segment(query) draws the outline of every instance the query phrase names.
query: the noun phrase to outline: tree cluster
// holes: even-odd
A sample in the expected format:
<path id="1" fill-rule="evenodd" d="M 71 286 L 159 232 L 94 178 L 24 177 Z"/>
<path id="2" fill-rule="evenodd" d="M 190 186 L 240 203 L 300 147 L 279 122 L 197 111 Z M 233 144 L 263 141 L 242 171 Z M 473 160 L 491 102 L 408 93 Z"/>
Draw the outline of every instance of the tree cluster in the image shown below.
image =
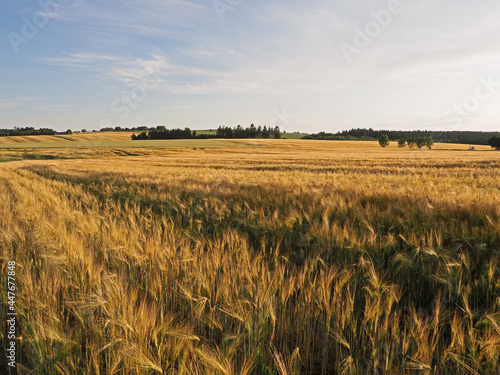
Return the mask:
<path id="1" fill-rule="evenodd" d="M 202 133 L 198 134 L 195 130 L 191 131 L 189 128 L 179 129 L 168 129 L 164 126 L 158 126 L 147 131 L 144 131 L 137 135 L 133 134 L 131 138 L 134 140 L 161 139 L 196 139 L 219 138 L 231 138 L 235 139 L 248 138 L 268 138 L 281 139 L 281 134 L 280 129 L 276 126 L 274 129 L 266 127 L 256 127 L 252 124 L 250 127 L 244 128 L 239 125 L 233 128 L 224 126 L 220 126 L 214 133 Z"/>
<path id="2" fill-rule="evenodd" d="M 143 131 L 137 135 L 134 134 L 131 136 L 132 140 L 146 140 L 150 139 L 154 140 L 169 139 L 194 139 L 207 138 L 214 137 L 209 134 L 197 134 L 196 130 L 191 131 L 188 127 L 182 129 L 178 128 L 172 129 L 168 129 L 164 126 L 158 126 L 155 128 L 149 128 L 149 131 Z"/>
<path id="3" fill-rule="evenodd" d="M 416 147 L 421 148 L 425 146 L 431 149 L 434 144 L 434 141 L 431 135 L 426 137 L 411 138 L 407 140 L 403 139 L 401 139 L 397 140 L 398 144 L 398 147 L 403 148 L 407 146 L 410 148 L 414 148 Z"/>
<path id="4" fill-rule="evenodd" d="M 411 148 L 415 148 L 416 147 L 421 148 L 425 146 L 431 149 L 434 144 L 434 139 L 430 136 L 425 137 L 411 138 L 407 140 L 403 139 L 398 139 L 397 142 L 399 148 L 403 148 L 407 146 Z M 384 134 L 379 138 L 379 142 L 380 146 L 384 148 L 390 145 L 390 141 L 388 135 Z"/>
<path id="5" fill-rule="evenodd" d="M 260 126 L 256 127 L 251 123 L 250 127 L 244 128 L 239 125 L 234 128 L 220 126 L 216 132 L 217 138 L 262 138 L 267 139 L 271 138 L 280 139 L 281 135 L 280 129 L 276 126 L 273 130 L 271 127 L 263 126 L 265 127 Z"/>
<path id="6" fill-rule="evenodd" d="M 17 128 L 19 127 L 14 127 L 14 129 L 0 129 L 0 136 L 20 136 L 43 135 L 53 135 L 58 134 L 54 130 L 46 128 L 35 129 L 34 127 L 25 127 Z"/>
<path id="7" fill-rule="evenodd" d="M 100 129 L 99 131 L 102 132 L 121 132 L 146 131 L 155 130 L 155 128 L 153 127 L 142 126 L 134 127 L 130 127 L 132 128 L 126 127 L 117 126 L 113 128 L 111 127 L 105 127 Z"/>
<path id="8" fill-rule="evenodd" d="M 488 143 L 491 147 L 497 149 L 495 150 L 500 150 L 500 135 L 498 135 L 491 137 L 488 141 Z"/>
<path id="9" fill-rule="evenodd" d="M 303 137 L 301 139 L 314 140 L 327 140 L 350 141 L 375 141 L 381 138 L 379 137 L 373 137 L 365 135 L 360 136 L 356 136 L 348 134 L 341 134 L 340 132 L 336 133 L 327 133 L 323 131 L 315 134 L 310 134 Z"/>
<path id="10" fill-rule="evenodd" d="M 370 140 L 372 141 L 379 140 L 382 135 L 387 135 L 390 141 L 396 141 L 400 139 L 408 140 L 428 137 L 432 137 L 435 142 L 446 143 L 489 145 L 488 140 L 497 133 L 492 132 L 470 131 L 410 131 L 388 130 L 379 130 L 358 128 L 335 133 L 328 133 L 322 132 L 306 136 L 302 139 L 335 140 Z"/>

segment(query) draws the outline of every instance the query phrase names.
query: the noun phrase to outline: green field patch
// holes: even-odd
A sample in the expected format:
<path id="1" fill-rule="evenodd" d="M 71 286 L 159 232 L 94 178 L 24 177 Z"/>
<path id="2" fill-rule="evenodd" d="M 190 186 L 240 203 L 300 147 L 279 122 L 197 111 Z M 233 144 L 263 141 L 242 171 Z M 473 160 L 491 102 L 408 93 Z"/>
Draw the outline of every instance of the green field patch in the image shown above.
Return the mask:
<path id="1" fill-rule="evenodd" d="M 282 132 L 281 134 L 283 139 L 301 139 L 308 134 L 302 133 L 292 133 Z"/>
<path id="2" fill-rule="evenodd" d="M 13 157 L 0 157 L 0 163 L 10 162 L 19 160 L 23 160 L 21 158 Z"/>
<path id="3" fill-rule="evenodd" d="M 22 153 L 18 153 L 9 155 L 5 155 L 0 157 L 0 163 L 4 162 L 8 162 L 24 160 L 46 160 L 69 159 L 73 159 L 73 157 L 63 155 L 45 154 L 31 153 L 26 152 Z"/>

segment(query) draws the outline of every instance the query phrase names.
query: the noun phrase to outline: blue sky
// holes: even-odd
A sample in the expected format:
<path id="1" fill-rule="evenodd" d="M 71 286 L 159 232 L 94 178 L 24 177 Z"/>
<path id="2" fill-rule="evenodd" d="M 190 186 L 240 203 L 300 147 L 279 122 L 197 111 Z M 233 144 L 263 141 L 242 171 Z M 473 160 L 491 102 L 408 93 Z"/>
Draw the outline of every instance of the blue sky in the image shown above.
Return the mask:
<path id="1" fill-rule="evenodd" d="M 317 1 L 279 0 L 218 0 L 201 1 L 179 0 L 115 0 L 106 2 L 94 0 L 21 0 L 14 2 L 0 1 L 0 127 L 26 126 L 49 127 L 60 130 L 98 129 L 104 126 L 164 125 L 168 127 L 215 128 L 220 125 L 277 125 L 288 131 L 336 131 L 357 127 L 386 129 L 473 130 L 497 131 L 500 127 L 500 8 L 496 0 L 474 2 L 463 0 Z"/>

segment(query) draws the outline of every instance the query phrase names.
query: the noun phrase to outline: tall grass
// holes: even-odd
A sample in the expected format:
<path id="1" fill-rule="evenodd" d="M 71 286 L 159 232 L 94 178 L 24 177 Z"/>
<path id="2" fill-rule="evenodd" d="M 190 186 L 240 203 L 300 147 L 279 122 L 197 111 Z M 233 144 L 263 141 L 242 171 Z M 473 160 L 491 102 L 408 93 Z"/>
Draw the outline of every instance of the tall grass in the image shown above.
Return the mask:
<path id="1" fill-rule="evenodd" d="M 367 374 L 500 374 L 500 221 L 496 153 L 418 152 L 393 150 L 386 154 L 370 148 L 327 150 L 324 143 L 281 143 L 268 142 L 257 148 L 165 151 L 156 155 L 104 159 L 28 161 L 0 166 L 0 241 L 2 261 L 1 284 L 6 282 L 5 262 L 16 259 L 18 269 L 21 359 L 25 374 Z"/>

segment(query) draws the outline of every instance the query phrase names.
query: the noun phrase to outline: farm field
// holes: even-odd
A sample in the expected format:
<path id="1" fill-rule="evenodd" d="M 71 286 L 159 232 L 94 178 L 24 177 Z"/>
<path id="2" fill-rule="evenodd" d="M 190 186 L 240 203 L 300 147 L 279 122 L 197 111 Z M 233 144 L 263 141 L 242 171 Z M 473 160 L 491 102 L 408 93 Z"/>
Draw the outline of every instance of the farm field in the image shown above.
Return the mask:
<path id="1" fill-rule="evenodd" d="M 7 285 L 7 261 L 16 261 L 17 305 L 23 373 L 44 374 L 500 374 L 500 153 L 479 145 L 473 153 L 466 145 L 435 145 L 432 150 L 398 149 L 394 143 L 382 150 L 377 142 L 345 142 L 290 140 L 211 140 L 212 144 L 179 142 L 178 147 L 160 147 L 154 143 L 110 138 L 99 139 L 103 142 L 129 142 L 100 148 L 92 147 L 93 137 L 70 141 L 28 140 L 26 148 L 16 149 L 12 140 L 0 146 L 0 223 L 1 284 Z M 1 304 L 1 317 L 6 315 L 6 304 Z M 84 147 L 71 147 L 80 142 L 91 143 Z M 5 288 L 1 290 L 2 302 L 7 300 Z M 36 142 L 50 146 L 35 148 Z"/>
<path id="2" fill-rule="evenodd" d="M 144 145 L 138 146 L 138 144 L 143 144 L 144 141 L 131 141 L 132 134 L 138 134 L 141 132 L 87 132 L 85 133 L 74 133 L 70 135 L 16 136 L 4 137 L 0 137 L 0 148 L 47 148 L 56 143 L 55 147 L 62 147 L 66 146 L 73 147 L 145 147 Z M 289 139 L 299 139 L 307 134 L 289 133 L 283 132 L 282 137 Z M 186 142 L 210 142 L 231 141 L 229 140 L 214 139 L 208 140 L 198 140 L 175 140 L 179 145 L 181 141 Z M 216 134 L 216 130 L 198 130 L 197 134 L 208 134 L 212 135 Z M 162 142 L 157 140 L 153 140 L 153 142 Z M 188 143 L 186 146 L 190 146 Z"/>
<path id="3" fill-rule="evenodd" d="M 38 142 L 0 143 L 0 149 L 11 149 L 64 148 L 128 148 L 183 147 L 209 147 L 242 146 L 242 142 L 236 142 L 231 140 L 219 139 L 197 140 L 199 139 L 173 140 L 102 140 L 70 141 Z"/>
<path id="4" fill-rule="evenodd" d="M 131 139 L 132 132 L 88 132 L 84 133 L 74 133 L 70 135 L 47 135 L 25 136 L 0 137 L 0 145 L 5 144 L 35 143 L 44 143 L 67 142 L 80 142 L 87 141 L 91 142 L 108 141 L 130 141 Z"/>

